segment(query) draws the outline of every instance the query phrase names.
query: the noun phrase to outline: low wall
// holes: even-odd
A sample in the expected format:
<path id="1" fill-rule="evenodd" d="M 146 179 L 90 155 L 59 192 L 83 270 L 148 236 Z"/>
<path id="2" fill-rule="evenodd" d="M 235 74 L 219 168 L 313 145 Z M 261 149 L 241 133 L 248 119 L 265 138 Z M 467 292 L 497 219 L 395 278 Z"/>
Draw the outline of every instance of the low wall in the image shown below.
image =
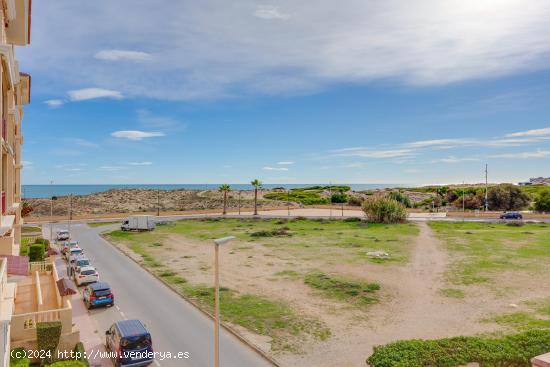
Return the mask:
<path id="1" fill-rule="evenodd" d="M 59 344 L 57 350 L 62 352 L 65 351 L 69 352 L 73 350 L 78 342 L 80 341 L 80 331 L 75 328 L 70 332 L 61 335 Z M 38 347 L 36 337 L 24 340 L 14 341 L 11 342 L 11 348 L 23 348 L 26 350 L 38 350 Z M 31 362 L 37 362 L 35 360 Z"/>

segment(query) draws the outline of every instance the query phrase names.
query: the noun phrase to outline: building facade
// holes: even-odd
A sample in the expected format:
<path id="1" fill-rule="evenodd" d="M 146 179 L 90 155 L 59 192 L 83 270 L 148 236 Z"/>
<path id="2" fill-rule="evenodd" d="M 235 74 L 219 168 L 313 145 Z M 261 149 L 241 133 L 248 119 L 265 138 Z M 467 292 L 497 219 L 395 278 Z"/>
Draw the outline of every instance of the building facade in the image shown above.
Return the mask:
<path id="1" fill-rule="evenodd" d="M 22 167 L 21 154 L 21 146 L 23 142 L 21 126 L 23 115 L 23 105 L 30 103 L 30 91 L 31 79 L 28 74 L 20 73 L 18 63 L 15 57 L 15 47 L 28 45 L 30 41 L 31 9 L 31 0 L 0 0 L 1 5 L 0 14 L 0 88 L 1 92 L 0 105 L 1 116 L 0 133 L 1 150 L 0 169 L 0 185 L 1 199 L 0 222 L 0 255 L 4 255 L 0 260 L 0 367 L 9 366 L 12 320 L 15 307 L 15 300 L 17 285 L 13 282 L 8 282 L 9 256 L 19 256 L 21 237 L 21 171 Z"/>

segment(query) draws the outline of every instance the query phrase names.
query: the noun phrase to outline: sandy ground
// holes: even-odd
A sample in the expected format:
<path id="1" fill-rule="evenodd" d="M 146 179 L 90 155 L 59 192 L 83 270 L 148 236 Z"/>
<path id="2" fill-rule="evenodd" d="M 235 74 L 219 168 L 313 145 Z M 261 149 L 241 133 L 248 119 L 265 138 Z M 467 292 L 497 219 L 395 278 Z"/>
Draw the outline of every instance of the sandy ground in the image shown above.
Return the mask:
<path id="1" fill-rule="evenodd" d="M 363 366 L 373 347 L 397 340 L 416 338 L 435 338 L 474 334 L 502 330 L 497 324 L 481 321 L 493 315 L 518 311 L 511 304 L 521 305 L 523 301 L 542 299 L 550 294 L 548 275 L 516 272 L 498 274 L 498 288 L 506 292 L 479 286 L 468 286 L 466 299 L 447 298 L 440 294 L 440 289 L 449 287 L 445 278 L 445 272 L 452 261 L 442 243 L 425 222 L 417 223 L 421 231 L 410 245 L 410 259 L 407 264 L 381 265 L 363 262 L 345 262 L 345 255 L 337 251 L 310 258 L 303 258 L 302 254 L 279 251 L 275 248 L 262 246 L 258 243 L 240 242 L 221 248 L 222 285 L 244 292 L 287 301 L 298 313 L 322 320 L 331 330 L 332 336 L 325 342 L 306 341 L 301 344 L 302 354 L 278 353 L 274 355 L 285 366 L 348 367 Z M 380 302 L 363 310 L 323 297 L 304 284 L 302 278 L 282 277 L 274 274 L 289 269 L 303 274 L 313 269 L 321 269 L 328 273 L 336 273 L 381 284 Z M 148 248 L 156 258 L 193 283 L 212 284 L 212 248 L 201 241 L 189 239 L 178 235 L 172 235 L 163 241 L 164 246 Z M 244 336 L 263 349 L 269 351 L 269 339 L 240 329 Z"/>

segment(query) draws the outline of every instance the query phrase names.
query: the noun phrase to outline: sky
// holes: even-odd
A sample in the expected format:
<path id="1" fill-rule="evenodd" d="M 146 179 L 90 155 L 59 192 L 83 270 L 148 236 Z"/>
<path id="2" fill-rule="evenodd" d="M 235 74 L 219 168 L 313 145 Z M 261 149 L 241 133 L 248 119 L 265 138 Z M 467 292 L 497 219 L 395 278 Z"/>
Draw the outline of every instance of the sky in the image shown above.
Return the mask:
<path id="1" fill-rule="evenodd" d="M 387 1 L 353 0 L 254 1 L 242 0 L 144 0 L 90 1 L 58 0 L 33 2 L 31 45 L 16 49 L 21 71 L 32 74 L 31 104 L 24 107 L 23 184 L 200 183 L 245 183 L 256 177 L 266 183 L 350 183 L 441 184 L 484 181 L 485 163 L 489 166 L 490 182 L 516 182 L 550 174 L 550 2 L 510 0 Z"/>

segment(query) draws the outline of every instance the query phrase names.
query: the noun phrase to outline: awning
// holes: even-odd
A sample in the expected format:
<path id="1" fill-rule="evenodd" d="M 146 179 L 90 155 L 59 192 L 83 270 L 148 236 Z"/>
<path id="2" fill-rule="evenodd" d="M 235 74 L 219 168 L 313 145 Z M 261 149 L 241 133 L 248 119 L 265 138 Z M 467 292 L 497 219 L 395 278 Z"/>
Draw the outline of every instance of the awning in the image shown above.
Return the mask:
<path id="1" fill-rule="evenodd" d="M 78 293 L 74 286 L 74 284 L 70 280 L 66 278 L 61 278 L 63 279 L 59 279 L 56 283 L 61 296 L 68 296 L 73 295 Z"/>

